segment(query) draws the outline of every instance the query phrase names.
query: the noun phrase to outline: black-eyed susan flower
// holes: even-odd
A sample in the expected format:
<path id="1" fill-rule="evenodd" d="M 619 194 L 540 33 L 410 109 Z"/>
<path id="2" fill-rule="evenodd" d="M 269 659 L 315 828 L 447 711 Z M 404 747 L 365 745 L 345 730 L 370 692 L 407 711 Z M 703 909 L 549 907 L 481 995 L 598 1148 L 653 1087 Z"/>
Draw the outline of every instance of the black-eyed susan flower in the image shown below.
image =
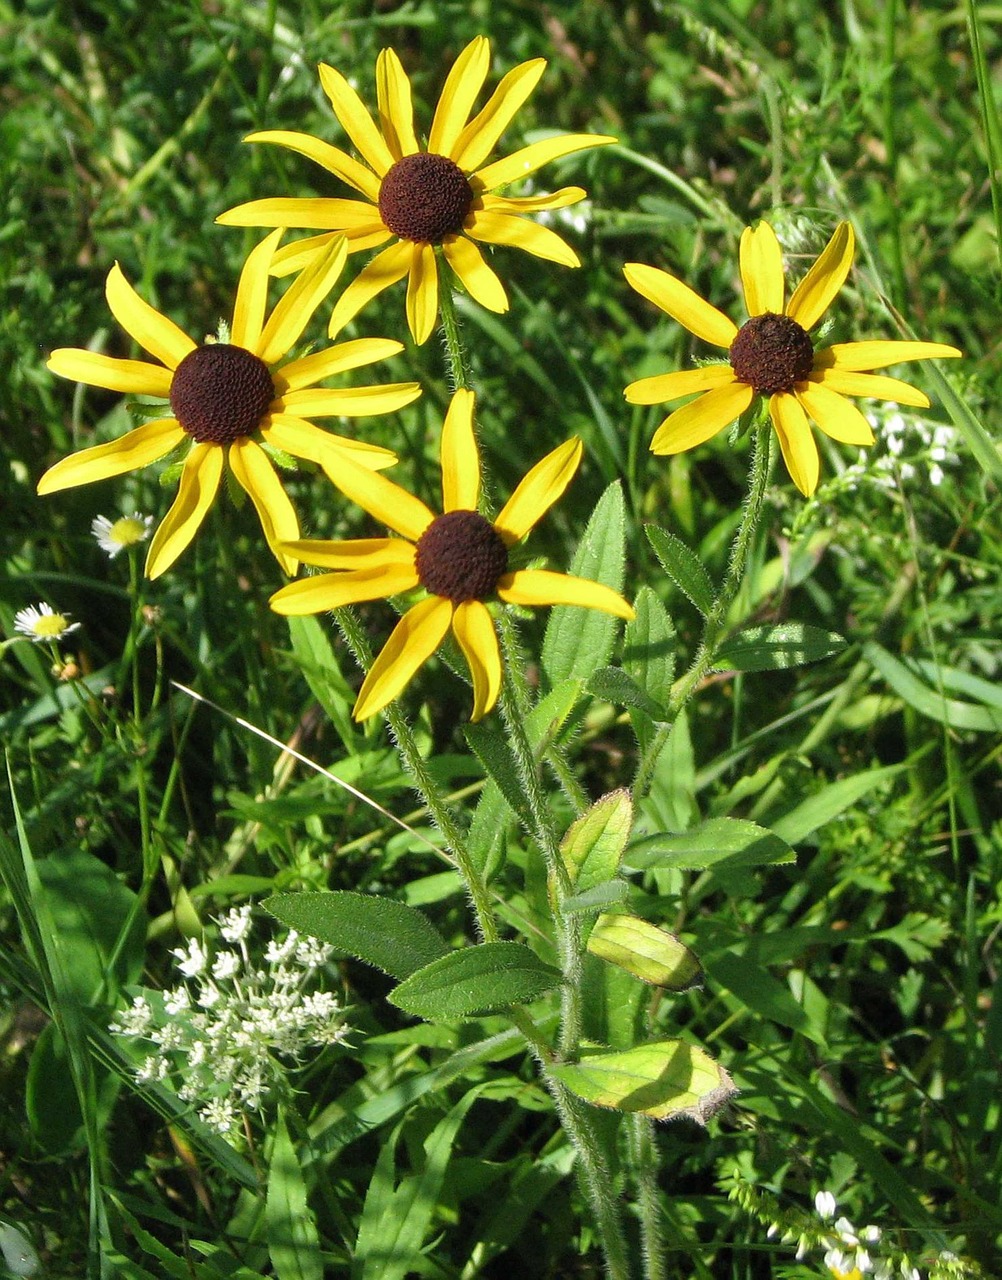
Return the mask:
<path id="1" fill-rule="evenodd" d="M 541 569 L 510 569 L 508 552 L 529 533 L 567 487 L 581 461 L 581 440 L 572 438 L 546 456 L 527 473 L 493 522 L 477 512 L 480 489 L 479 457 L 473 430 L 474 394 L 462 389 L 454 394 L 444 423 L 441 441 L 443 515 L 436 516 L 423 502 L 386 478 L 351 463 L 343 466 L 338 480 L 344 493 L 400 536 L 342 541 L 300 541 L 288 551 L 308 563 L 334 570 L 287 585 L 271 597 L 272 608 L 285 615 L 304 615 L 423 588 L 427 595 L 405 612 L 363 682 L 353 713 L 358 721 L 373 715 L 393 700 L 452 630 L 472 673 L 474 696 L 472 719 L 477 721 L 494 707 L 501 689 L 502 665 L 494 624 L 485 602 L 492 599 L 524 606 L 571 605 L 593 608 L 627 619 L 634 617 L 631 606 L 610 587 L 579 577 Z"/>
<path id="2" fill-rule="evenodd" d="M 228 342 L 197 343 L 135 293 L 116 263 L 107 277 L 106 294 L 110 309 L 124 329 L 161 364 L 112 357 L 82 349 L 57 349 L 46 366 L 59 375 L 113 391 L 168 399 L 172 415 L 144 423 L 117 440 L 87 448 L 56 463 L 40 479 L 37 492 L 44 494 L 116 476 L 158 461 L 186 441 L 190 445 L 180 476 L 178 496 L 152 538 L 145 569 L 150 579 L 161 575 L 190 544 L 216 496 L 225 465 L 253 503 L 271 548 L 285 571 L 294 574 L 298 563 L 277 545 L 299 537 L 296 513 L 260 441 L 285 454 L 318 463 L 335 482 L 342 459 L 349 457 L 375 470 L 397 461 L 392 451 L 325 431 L 308 420 L 315 417 L 380 414 L 401 408 L 421 394 L 416 382 L 334 389 L 317 386 L 324 379 L 397 353 L 403 345 L 390 339 L 363 339 L 336 345 L 280 365 L 343 268 L 347 250 L 343 238 L 331 242 L 296 280 L 265 319 L 270 266 L 282 232 L 276 230 L 248 255 L 239 280 Z"/>
<path id="3" fill-rule="evenodd" d="M 348 235 L 350 253 L 395 241 L 375 257 L 338 300 L 329 324 L 332 337 L 375 295 L 407 276 L 407 324 L 416 342 L 423 343 L 431 334 L 438 311 L 438 274 L 434 247 L 441 244 L 447 263 L 474 299 L 492 312 L 505 312 L 509 305 L 503 285 L 476 245 L 513 245 L 536 256 L 571 267 L 580 265 L 576 253 L 555 233 L 524 216 L 565 207 L 585 198 L 581 187 L 568 187 L 548 195 L 510 197 L 494 193 L 559 157 L 616 140 L 601 135 L 565 134 L 538 141 L 505 158 L 486 163 L 501 135 L 533 91 L 547 64 L 541 57 L 520 64 L 507 73 L 480 112 L 469 119 L 490 67 L 490 43 L 481 35 L 464 48 L 446 79 L 424 148 L 415 130 L 409 81 L 394 50 L 381 50 L 376 63 L 378 127 L 350 83 L 335 68 L 320 64 L 320 79 L 335 114 L 362 160 L 308 134 L 279 130 L 255 132 L 246 141 L 280 144 L 306 156 L 357 191 L 364 199 L 278 198 L 252 201 L 224 213 L 217 221 L 227 225 L 320 229 L 324 233 L 285 247 L 275 259 L 278 274 L 299 269 L 339 231 Z"/>
<path id="4" fill-rule="evenodd" d="M 874 375 L 871 371 L 906 361 L 960 356 L 959 349 L 939 343 L 904 341 L 872 341 L 836 344 L 816 351 L 809 334 L 836 298 L 851 269 L 855 245 L 853 229 L 846 221 L 838 225 L 829 243 L 786 302 L 781 248 L 771 227 L 762 221 L 755 229 L 745 228 L 740 243 L 740 272 L 749 319 L 740 327 L 671 274 L 634 262 L 623 268 L 630 286 L 701 339 L 728 351 L 728 362 L 648 377 L 628 385 L 625 395 L 632 404 L 651 405 L 697 393 L 703 393 L 668 416 L 655 433 L 650 449 L 657 455 L 674 455 L 702 444 L 749 409 L 757 396 L 765 397 L 788 470 L 799 491 L 810 497 L 818 484 L 820 461 L 809 418 L 829 437 L 842 443 L 863 446 L 873 444 L 873 431 L 863 414 L 846 396 L 870 397 L 921 407 L 930 405 L 924 393 L 893 377 Z"/>

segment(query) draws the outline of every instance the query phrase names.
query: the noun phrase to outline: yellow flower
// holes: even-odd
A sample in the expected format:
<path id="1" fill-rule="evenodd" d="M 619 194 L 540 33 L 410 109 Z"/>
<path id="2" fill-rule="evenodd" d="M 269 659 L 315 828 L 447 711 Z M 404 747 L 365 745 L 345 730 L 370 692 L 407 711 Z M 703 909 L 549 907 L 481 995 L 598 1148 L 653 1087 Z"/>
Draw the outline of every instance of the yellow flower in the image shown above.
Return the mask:
<path id="1" fill-rule="evenodd" d="M 322 85 L 339 121 L 364 163 L 308 134 L 279 130 L 253 133 L 245 140 L 283 145 L 307 157 L 360 193 L 365 199 L 299 198 L 262 199 L 238 206 L 216 219 L 225 225 L 323 229 L 324 233 L 286 247 L 275 262 L 278 275 L 301 268 L 337 231 L 348 235 L 350 253 L 396 241 L 375 257 L 339 299 L 329 323 L 332 337 L 378 293 L 407 276 L 407 319 L 415 342 L 424 343 L 432 332 L 438 311 L 438 277 L 434 246 L 441 245 L 448 264 L 474 299 L 492 312 L 505 312 L 509 305 L 503 285 L 474 242 L 516 246 L 536 256 L 572 267 L 580 265 L 576 254 L 559 236 L 521 216 L 572 205 L 586 196 L 580 187 L 568 187 L 551 194 L 517 198 L 491 194 L 559 157 L 616 140 L 607 136 L 566 134 L 539 141 L 489 165 L 485 163 L 502 134 L 538 83 L 547 63 L 541 57 L 520 64 L 506 74 L 482 110 L 471 121 L 469 117 L 490 68 L 490 44 L 482 35 L 465 47 L 449 73 L 434 115 L 426 149 L 421 147 L 414 127 L 410 83 L 394 50 L 381 50 L 376 63 L 378 128 L 355 91 L 338 71 L 322 63 L 319 68 Z"/>
<path id="2" fill-rule="evenodd" d="M 335 389 L 316 386 L 323 379 L 400 352 L 402 343 L 384 339 L 363 339 L 334 346 L 272 369 L 298 340 L 317 306 L 327 295 L 344 264 L 347 250 L 343 237 L 332 242 L 286 292 L 265 321 L 269 271 L 282 231 L 275 231 L 250 253 L 241 271 L 228 343 L 199 344 L 137 296 L 116 263 L 107 277 L 106 294 L 110 309 L 124 329 L 161 364 L 110 357 L 87 350 L 69 348 L 54 350 L 46 366 L 58 375 L 117 392 L 168 398 L 173 415 L 143 424 L 115 441 L 85 449 L 56 463 L 38 481 L 41 495 L 119 475 L 160 460 L 188 438 L 191 444 L 181 474 L 177 498 L 153 537 L 145 566 L 150 579 L 161 575 L 191 543 L 217 493 L 225 463 L 254 504 L 269 545 L 287 574 L 296 572 L 297 561 L 276 545 L 299 537 L 296 513 L 257 437 L 285 454 L 319 463 L 334 482 L 343 459 L 349 456 L 365 467 L 380 469 L 397 461 L 392 451 L 327 432 L 307 420 L 314 417 L 367 415 L 395 411 L 421 394 L 417 382 Z"/>
<path id="3" fill-rule="evenodd" d="M 421 501 L 386 478 L 350 463 L 343 465 L 338 481 L 346 494 L 401 537 L 297 542 L 288 549 L 305 562 L 335 570 L 287 585 L 270 598 L 272 607 L 284 615 L 304 615 L 424 588 L 428 595 L 404 614 L 363 682 L 353 714 L 358 721 L 373 715 L 395 699 L 422 664 L 435 652 L 451 628 L 472 673 L 474 695 L 473 720 L 479 720 L 495 706 L 501 688 L 502 664 L 494 625 L 484 601 L 492 597 L 521 606 L 572 605 L 593 608 L 628 619 L 634 616 L 631 606 L 613 589 L 590 580 L 541 569 L 509 569 L 509 551 L 528 534 L 568 486 L 581 460 L 581 440 L 572 438 L 546 456 L 525 475 L 493 523 L 477 512 L 480 489 L 479 457 L 473 429 L 474 394 L 460 389 L 452 398 L 441 436 L 443 515 L 437 516 Z"/>
<path id="4" fill-rule="evenodd" d="M 741 328 L 669 273 L 641 264 L 626 264 L 624 271 L 631 286 L 698 337 L 728 351 L 728 362 L 640 379 L 625 389 L 629 402 L 649 406 L 698 392 L 705 393 L 670 414 L 656 431 L 650 449 L 657 455 L 674 455 L 702 444 L 746 411 L 758 395 L 768 397 L 769 410 L 789 473 L 800 491 L 810 497 L 819 482 L 819 457 L 808 419 L 834 440 L 851 445 L 871 445 L 874 438 L 869 422 L 846 395 L 870 397 L 921 407 L 930 405 L 926 396 L 905 382 L 869 372 L 904 361 L 961 356 L 956 348 L 937 343 L 898 341 L 845 342 L 815 351 L 808 333 L 830 307 L 848 275 L 854 255 L 854 234 L 848 222 L 840 223 L 828 244 L 786 303 L 781 249 L 772 228 L 765 222 L 744 230 L 740 244 L 740 271 L 749 319 Z"/>

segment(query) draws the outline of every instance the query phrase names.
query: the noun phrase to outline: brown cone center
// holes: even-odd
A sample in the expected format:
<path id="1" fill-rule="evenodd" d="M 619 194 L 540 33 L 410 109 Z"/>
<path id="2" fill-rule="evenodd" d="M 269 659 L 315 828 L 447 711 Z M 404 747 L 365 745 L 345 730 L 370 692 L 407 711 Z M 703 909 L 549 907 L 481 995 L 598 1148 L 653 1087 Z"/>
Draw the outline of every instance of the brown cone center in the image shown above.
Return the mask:
<path id="1" fill-rule="evenodd" d="M 461 230 L 475 195 L 462 170 L 448 157 L 434 153 L 420 152 L 400 158 L 388 171 L 382 180 L 378 201 L 380 215 L 386 227 L 399 237 L 415 242 L 436 244 Z"/>
<path id="2" fill-rule="evenodd" d="M 198 443 L 228 444 L 257 430 L 276 393 L 268 367 L 259 357 L 242 347 L 226 343 L 211 343 L 196 348 L 181 360 L 173 374 L 170 391 L 171 408 L 183 429 Z"/>
<path id="3" fill-rule="evenodd" d="M 757 393 L 767 395 L 791 391 L 796 383 L 807 379 L 813 368 L 814 350 L 808 334 L 800 324 L 785 315 L 768 312 L 751 318 L 741 327 L 729 350 L 729 359 L 737 379 L 752 386 Z"/>
<path id="4" fill-rule="evenodd" d="M 435 518 L 418 540 L 416 550 L 416 569 L 422 585 L 431 593 L 458 603 L 473 600 L 483 600 L 494 593 L 499 578 L 506 572 L 508 559 L 506 545 L 489 521 L 478 513 L 470 510 L 456 510 Z"/>

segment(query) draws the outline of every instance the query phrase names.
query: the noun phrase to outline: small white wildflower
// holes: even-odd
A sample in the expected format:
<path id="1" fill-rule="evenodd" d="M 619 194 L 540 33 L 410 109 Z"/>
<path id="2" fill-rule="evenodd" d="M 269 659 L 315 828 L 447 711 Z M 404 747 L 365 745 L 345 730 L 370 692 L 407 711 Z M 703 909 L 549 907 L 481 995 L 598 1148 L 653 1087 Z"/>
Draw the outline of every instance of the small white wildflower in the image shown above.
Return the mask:
<path id="1" fill-rule="evenodd" d="M 265 951 L 265 961 L 271 965 L 281 965 L 294 956 L 299 939 L 298 932 L 291 930 L 282 942 L 271 941 Z"/>
<path id="2" fill-rule="evenodd" d="M 226 981 L 240 972 L 242 962 L 239 953 L 231 951 L 221 951 L 216 956 L 213 962 L 211 970 L 213 978 L 217 981 Z"/>
<path id="3" fill-rule="evenodd" d="M 91 526 L 91 532 L 101 548 L 112 559 L 123 550 L 140 543 L 148 537 L 154 521 L 154 517 L 135 512 L 129 516 L 123 516 L 113 521 L 102 515 L 95 517 Z"/>
<path id="4" fill-rule="evenodd" d="M 941 485 L 945 477 L 945 473 L 939 462 L 934 462 L 929 469 L 929 481 L 935 487 Z"/>
<path id="5" fill-rule="evenodd" d="M 173 949 L 171 953 L 179 962 L 178 966 L 182 974 L 188 978 L 194 977 L 204 972 L 208 961 L 207 952 L 198 940 L 194 938 L 189 940 L 187 947 Z"/>
<path id="6" fill-rule="evenodd" d="M 198 1006 L 205 1009 L 212 1009 L 218 1004 L 222 998 L 222 993 L 218 987 L 211 983 L 206 983 L 199 991 L 196 998 Z"/>
<path id="7" fill-rule="evenodd" d="M 199 1111 L 199 1117 L 209 1128 L 220 1134 L 225 1135 L 233 1128 L 236 1122 L 236 1111 L 229 1099 L 217 1098 L 212 1098 Z"/>
<path id="8" fill-rule="evenodd" d="M 837 1202 L 833 1194 L 827 1191 L 821 1191 L 816 1194 L 814 1201 L 816 1211 L 819 1217 L 824 1220 L 833 1219 L 837 1209 Z"/>
<path id="9" fill-rule="evenodd" d="M 14 629 L 36 643 L 49 643 L 57 641 L 79 628 L 80 623 L 70 622 L 71 615 L 57 612 L 47 603 L 42 602 L 35 606 L 29 606 L 16 612 L 14 616 Z"/>
<path id="10" fill-rule="evenodd" d="M 137 1079 L 142 1083 L 150 1083 L 161 1082 L 166 1079 L 169 1072 L 169 1065 L 167 1059 L 159 1055 L 149 1055 L 136 1070 Z"/>
<path id="11" fill-rule="evenodd" d="M 861 1273 L 866 1274 L 872 1272 L 873 1268 L 873 1263 L 870 1255 L 868 1251 L 862 1248 L 857 1248 L 855 1255 L 855 1268 Z"/>
<path id="12" fill-rule="evenodd" d="M 139 995 L 134 997 L 132 1003 L 127 1009 L 119 1011 L 111 1023 L 110 1028 L 114 1034 L 137 1036 L 144 1036 L 151 1025 L 152 1017 L 152 1010 L 145 996 Z"/>
<path id="13" fill-rule="evenodd" d="M 251 908 L 249 904 L 242 907 L 231 909 L 220 918 L 219 925 L 221 935 L 227 942 L 236 943 L 244 941 L 249 933 L 251 925 Z"/>
<path id="14" fill-rule="evenodd" d="M 190 997 L 186 987 L 178 987 L 165 993 L 164 1003 L 165 1011 L 172 1016 L 176 1016 L 187 1011 L 190 1007 Z"/>
<path id="15" fill-rule="evenodd" d="M 312 937 L 300 938 L 297 943 L 294 955 L 295 963 L 302 968 L 309 969 L 318 968 L 329 960 L 335 948 Z"/>
<path id="16" fill-rule="evenodd" d="M 861 1240 L 868 1244 L 878 1244 L 882 1238 L 882 1231 L 878 1226 L 872 1225 L 867 1225 L 860 1233 Z"/>
<path id="17" fill-rule="evenodd" d="M 841 1216 L 834 1222 L 834 1228 L 839 1235 L 843 1243 L 854 1248 L 859 1242 L 854 1226 L 845 1216 Z"/>

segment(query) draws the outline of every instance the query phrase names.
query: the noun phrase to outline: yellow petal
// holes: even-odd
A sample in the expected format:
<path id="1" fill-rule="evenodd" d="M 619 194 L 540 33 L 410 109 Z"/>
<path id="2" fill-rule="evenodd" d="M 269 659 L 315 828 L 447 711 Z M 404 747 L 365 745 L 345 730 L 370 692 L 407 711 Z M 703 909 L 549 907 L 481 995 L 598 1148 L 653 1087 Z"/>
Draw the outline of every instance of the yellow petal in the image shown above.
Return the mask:
<path id="1" fill-rule="evenodd" d="M 243 140 L 254 143 L 269 143 L 282 146 L 309 158 L 366 196 L 374 203 L 378 202 L 380 181 L 378 177 L 352 157 L 339 149 L 308 134 L 281 130 L 256 131 Z"/>
<path id="2" fill-rule="evenodd" d="M 330 101 L 336 116 L 357 150 L 378 176 L 382 178 L 394 162 L 394 158 L 386 142 L 374 125 L 370 116 L 358 95 L 341 73 L 326 64 L 320 64 L 319 71 L 322 86 Z"/>
<path id="3" fill-rule="evenodd" d="M 316 540 L 301 540 L 289 543 L 285 549 L 306 563 L 329 569 L 373 571 L 404 566 L 414 570 L 415 560 L 415 548 L 410 542 L 393 538 L 372 538 L 336 541 Z"/>
<path id="4" fill-rule="evenodd" d="M 815 370 L 810 380 L 825 386 L 832 391 L 845 395 L 853 395 L 895 401 L 904 405 L 927 408 L 930 403 L 926 395 L 909 384 L 891 377 L 850 371 L 838 368 Z"/>
<path id="5" fill-rule="evenodd" d="M 429 136 L 428 151 L 444 155 L 451 155 L 454 144 L 464 128 L 488 73 L 490 62 L 490 44 L 484 36 L 477 36 L 460 54 L 450 71 L 442 90 L 435 112 Z"/>
<path id="6" fill-rule="evenodd" d="M 574 204 L 585 198 L 587 194 L 583 188 L 571 186 L 563 188 L 553 193 L 526 197 L 503 197 L 487 194 L 481 197 L 483 210 L 521 215 L 564 208 Z"/>
<path id="7" fill-rule="evenodd" d="M 418 152 L 419 148 L 414 131 L 410 83 L 394 49 L 386 48 L 377 57 L 376 70 L 377 98 L 382 134 L 395 159 Z"/>
<path id="8" fill-rule="evenodd" d="M 332 338 L 375 296 L 404 277 L 410 269 L 414 246 L 410 241 L 399 241 L 381 252 L 369 263 L 338 299 L 330 319 L 328 333 Z"/>
<path id="9" fill-rule="evenodd" d="M 356 200 L 322 197 L 275 197 L 246 202 L 218 216 L 216 222 L 221 225 L 238 226 L 288 228 L 314 228 L 320 230 L 346 231 L 355 228 L 367 228 L 379 220 L 378 211 L 370 204 Z"/>
<path id="10" fill-rule="evenodd" d="M 517 65 L 504 76 L 484 107 L 463 130 L 449 154 L 458 166 L 466 173 L 474 172 L 490 155 L 504 131 L 535 88 L 546 67 L 546 59 L 538 58 Z"/>
<path id="11" fill-rule="evenodd" d="M 68 379 L 126 394 L 169 397 L 173 373 L 168 369 L 140 361 L 119 359 L 83 349 L 61 348 L 52 352 L 46 364 L 50 371 Z"/>
<path id="12" fill-rule="evenodd" d="M 961 357 L 963 353 L 959 349 L 945 344 L 919 341 L 883 341 L 879 340 L 838 344 L 816 351 L 814 359 L 814 369 L 832 368 L 850 371 L 868 371 L 914 360 Z"/>
<path id="13" fill-rule="evenodd" d="M 301 335 L 316 309 L 332 288 L 345 263 L 347 252 L 346 242 L 343 237 L 336 237 L 296 279 L 276 305 L 263 328 L 256 353 L 265 364 L 272 364 L 281 359 Z"/>
<path id="14" fill-rule="evenodd" d="M 479 498 L 480 482 L 480 461 L 473 426 L 475 396 L 472 391 L 460 389 L 453 394 L 443 426 L 440 447 L 443 500 L 443 511 L 465 510 L 476 511 Z"/>
<path id="15" fill-rule="evenodd" d="M 576 253 L 554 232 L 529 220 L 507 214 L 477 211 L 468 218 L 464 226 L 465 233 L 474 240 L 517 247 L 538 257 L 569 267 L 576 267 L 581 265 Z"/>
<path id="16" fill-rule="evenodd" d="M 653 453 L 660 456 L 668 456 L 687 451 L 704 443 L 736 419 L 751 406 L 755 394 L 752 388 L 746 384 L 735 381 L 704 393 L 697 399 L 676 410 L 663 421 L 655 433 L 650 448 Z"/>
<path id="17" fill-rule="evenodd" d="M 487 263 L 480 251 L 470 240 L 460 235 L 443 240 L 443 250 L 447 261 L 471 297 L 487 309 L 496 313 L 506 313 L 509 305 L 505 290 L 498 276 Z"/>
<path id="18" fill-rule="evenodd" d="M 250 253 L 245 261 L 238 283 L 230 335 L 230 342 L 251 351 L 256 350 L 261 333 L 267 301 L 270 265 L 283 231 L 279 229 L 273 232 Z"/>
<path id="19" fill-rule="evenodd" d="M 389 450 L 367 442 L 344 438 L 291 415 L 272 413 L 259 433 L 265 442 L 295 457 L 318 463 L 326 468 L 336 468 L 345 457 L 368 469 L 377 470 L 393 465 L 397 460 L 396 454 Z"/>
<path id="20" fill-rule="evenodd" d="M 43 495 L 120 475 L 145 466 L 163 457 L 188 437 L 175 418 L 167 418 L 144 424 L 116 440 L 88 448 L 61 460 L 46 471 L 38 482 L 37 491 Z"/>
<path id="21" fill-rule="evenodd" d="M 419 668 L 439 647 L 449 627 L 453 611 L 451 601 L 433 596 L 413 607 L 401 618 L 366 677 L 358 696 L 353 713 L 355 720 L 361 721 L 376 713 L 397 697 Z"/>
<path id="22" fill-rule="evenodd" d="M 616 138 L 611 136 L 584 134 L 562 134 L 532 144 L 477 171 L 473 185 L 477 190 L 492 191 L 525 177 L 549 162 L 575 152 L 617 142 Z"/>
<path id="23" fill-rule="evenodd" d="M 687 395 L 716 388 L 734 382 L 734 372 L 730 365 L 710 365 L 697 368 L 648 377 L 631 383 L 624 391 L 628 403 L 640 405 L 651 405 L 665 402 Z"/>
<path id="24" fill-rule="evenodd" d="M 276 407 L 293 415 L 307 418 L 327 416 L 355 417 L 395 412 L 420 396 L 421 388 L 418 382 L 403 383 L 333 389 L 310 388 L 288 393 L 275 402 Z"/>
<path id="25" fill-rule="evenodd" d="M 116 262 L 109 273 L 106 283 L 106 296 L 110 309 L 120 324 L 143 348 L 172 370 L 197 344 L 175 324 L 139 297 L 127 281 Z"/>
<path id="26" fill-rule="evenodd" d="M 318 253 L 338 235 L 343 234 L 347 238 L 349 254 L 381 245 L 391 238 L 392 234 L 379 221 L 361 228 L 349 228 L 342 232 L 326 232 L 320 235 L 301 239 L 289 244 L 277 251 L 272 263 L 271 272 L 273 276 L 282 277 L 304 269 Z"/>
<path id="27" fill-rule="evenodd" d="M 794 291 L 787 308 L 787 315 L 809 331 L 828 309 L 846 280 L 853 261 L 855 242 L 853 229 L 848 222 L 842 222 L 837 227 L 827 246 Z"/>
<path id="28" fill-rule="evenodd" d="M 328 477 L 344 494 L 378 520 L 402 536 L 416 543 L 435 517 L 422 501 L 385 477 L 366 469 L 343 456 L 335 465 L 328 465 L 326 461 L 321 462 Z"/>
<path id="29" fill-rule="evenodd" d="M 504 575 L 498 582 L 497 593 L 504 602 L 525 606 L 571 605 L 596 609 L 629 620 L 635 617 L 635 611 L 620 594 L 605 585 L 583 578 L 541 569 L 527 569 Z"/>
<path id="30" fill-rule="evenodd" d="M 731 320 L 675 277 L 659 269 L 642 264 L 629 263 L 624 266 L 624 273 L 630 286 L 698 337 L 719 347 L 729 348 L 737 334 L 737 328 Z"/>
<path id="31" fill-rule="evenodd" d="M 413 566 L 393 564 L 386 567 L 361 569 L 315 575 L 287 585 L 270 597 L 269 604 L 274 611 L 287 616 L 301 616 L 343 607 L 347 605 L 394 596 L 410 590 L 419 585 L 418 576 Z"/>
<path id="32" fill-rule="evenodd" d="M 280 394 L 309 387 L 329 377 L 391 357 L 404 349 L 403 344 L 395 340 L 376 338 L 364 338 L 341 343 L 289 363 L 274 371 L 273 379 Z"/>
<path id="33" fill-rule="evenodd" d="M 524 476 L 494 522 L 494 528 L 509 547 L 525 537 L 567 488 L 581 461 L 583 447 L 580 438 L 572 437 L 547 455 Z"/>
<path id="34" fill-rule="evenodd" d="M 494 707 L 500 693 L 502 678 L 502 663 L 494 625 L 487 608 L 479 601 L 474 600 L 461 603 L 456 607 L 452 622 L 453 632 L 470 669 L 473 680 L 474 700 L 471 721 L 477 722 Z"/>
<path id="35" fill-rule="evenodd" d="M 194 445 L 188 456 L 181 475 L 178 493 L 172 506 L 156 531 L 150 545 L 145 568 L 146 575 L 151 579 L 157 578 L 171 566 L 192 541 L 213 501 L 217 492 L 224 464 L 224 450 L 220 445 L 203 443 Z"/>
<path id="36" fill-rule="evenodd" d="M 252 440 L 246 437 L 237 440 L 230 447 L 228 461 L 234 477 L 250 498 L 257 512 L 268 545 L 286 574 L 290 576 L 297 572 L 298 562 L 285 548 L 278 545 L 294 542 L 299 538 L 299 526 L 295 511 L 265 452 Z"/>
<path id="37" fill-rule="evenodd" d="M 871 446 L 874 441 L 873 431 L 867 419 L 853 403 L 837 393 L 818 383 L 809 382 L 797 384 L 795 391 L 797 398 L 810 417 L 825 434 L 841 443 L 860 446 Z"/>
<path id="38" fill-rule="evenodd" d="M 741 275 L 746 306 L 749 316 L 753 317 L 768 312 L 782 315 L 784 300 L 784 281 L 781 249 L 775 233 L 768 223 L 760 222 L 755 229 L 746 228 L 741 237 L 739 254 Z"/>
<path id="39" fill-rule="evenodd" d="M 796 486 L 805 496 L 811 496 L 817 487 L 820 468 L 819 454 L 805 412 L 794 395 L 787 393 L 777 393 L 770 398 L 769 411 L 780 442 L 782 452 L 788 471 Z"/>
<path id="40" fill-rule="evenodd" d="M 427 341 L 434 329 L 438 314 L 438 275 L 434 249 L 431 244 L 414 244 L 406 300 L 406 310 L 408 325 L 415 342 L 420 345 Z"/>

